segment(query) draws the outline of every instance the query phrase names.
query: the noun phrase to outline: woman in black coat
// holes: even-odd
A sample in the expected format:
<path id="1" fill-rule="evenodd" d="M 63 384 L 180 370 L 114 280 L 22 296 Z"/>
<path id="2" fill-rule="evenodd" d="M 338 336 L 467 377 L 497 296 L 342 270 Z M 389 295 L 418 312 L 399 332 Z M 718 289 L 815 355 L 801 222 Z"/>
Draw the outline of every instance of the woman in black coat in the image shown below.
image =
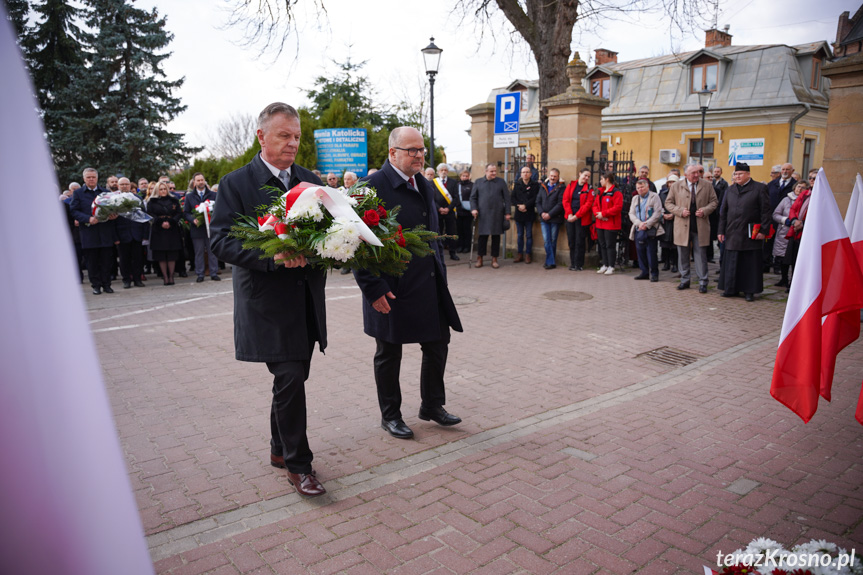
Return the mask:
<path id="1" fill-rule="evenodd" d="M 660 244 L 662 251 L 663 272 L 671 269 L 672 273 L 678 273 L 677 249 L 673 242 L 674 215 L 665 210 L 665 202 L 669 193 L 671 185 L 680 179 L 676 174 L 670 174 L 660 190 L 659 195 L 663 208 L 663 217 L 662 224 L 664 229 L 664 233 L 661 237 Z"/>
<path id="2" fill-rule="evenodd" d="M 156 196 L 150 199 L 147 205 L 147 211 L 153 218 L 150 239 L 150 245 L 153 255 L 153 259 L 158 262 L 162 271 L 164 285 L 174 285 L 175 264 L 183 245 L 179 223 L 182 216 L 182 211 L 179 200 L 169 193 L 167 184 L 163 182 L 158 185 Z"/>

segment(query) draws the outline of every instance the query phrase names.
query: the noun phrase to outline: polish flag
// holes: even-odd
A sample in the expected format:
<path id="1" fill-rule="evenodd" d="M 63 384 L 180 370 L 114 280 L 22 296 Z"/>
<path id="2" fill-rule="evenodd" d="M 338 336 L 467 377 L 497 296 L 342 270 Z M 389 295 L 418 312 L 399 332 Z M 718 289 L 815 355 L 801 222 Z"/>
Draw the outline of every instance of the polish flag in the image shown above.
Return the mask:
<path id="1" fill-rule="evenodd" d="M 0 288 L 0 470 L 0 572 L 33 575 L 152 575 L 153 567 L 125 465 L 87 316 L 72 245 L 55 175 L 33 91 L 4 8 L 0 2 L 0 76 L 3 80 L 3 103 L 0 109 L 0 174 L 0 198 L 22 198 L 23 210 L 6 201 L 0 235 L 0 269 L 6 270 Z M 27 188 L 23 195 L 16 175 L 27 175 Z M 31 214 L 39 214 L 40 227 L 34 229 Z"/>
<path id="2" fill-rule="evenodd" d="M 818 173 L 808 206 L 808 212 L 795 267 L 791 290 L 787 304 L 771 384 L 771 395 L 808 422 L 817 410 L 819 396 L 822 392 L 822 372 L 834 363 L 845 330 L 835 337 L 824 337 L 822 330 L 822 318 L 831 314 L 863 309 L 863 274 L 858 264 L 845 226 L 826 177 L 822 168 Z"/>
<path id="3" fill-rule="evenodd" d="M 858 172 L 845 220 L 846 228 L 848 231 L 851 243 L 858 261 L 861 271 L 863 271 L 863 178 Z M 863 424 L 863 385 L 861 385 L 861 391 L 855 415 L 858 422 Z M 860 316 L 853 317 L 856 322 L 857 333 L 859 334 L 860 326 Z M 853 318 L 848 318 L 849 323 Z"/>

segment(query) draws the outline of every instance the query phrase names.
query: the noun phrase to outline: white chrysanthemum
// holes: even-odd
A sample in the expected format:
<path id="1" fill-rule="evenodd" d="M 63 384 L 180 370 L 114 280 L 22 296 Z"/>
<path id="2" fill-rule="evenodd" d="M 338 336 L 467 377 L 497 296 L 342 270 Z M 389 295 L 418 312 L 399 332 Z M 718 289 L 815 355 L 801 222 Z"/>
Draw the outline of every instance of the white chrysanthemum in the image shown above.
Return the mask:
<path id="1" fill-rule="evenodd" d="M 784 551 L 784 549 L 780 543 L 768 538 L 761 537 L 753 540 L 745 549 L 745 553 L 762 554 L 769 550 L 775 549 Z"/>
<path id="2" fill-rule="evenodd" d="M 302 196 L 296 201 L 286 215 L 285 219 L 289 222 L 306 219 L 311 219 L 316 222 L 322 221 L 324 216 L 320 202 L 314 195 L 308 195 L 308 197 Z"/>
<path id="3" fill-rule="evenodd" d="M 358 203 L 356 198 L 352 197 L 350 189 L 340 188 L 339 190 L 342 194 L 347 200 L 352 207 L 356 207 Z"/>

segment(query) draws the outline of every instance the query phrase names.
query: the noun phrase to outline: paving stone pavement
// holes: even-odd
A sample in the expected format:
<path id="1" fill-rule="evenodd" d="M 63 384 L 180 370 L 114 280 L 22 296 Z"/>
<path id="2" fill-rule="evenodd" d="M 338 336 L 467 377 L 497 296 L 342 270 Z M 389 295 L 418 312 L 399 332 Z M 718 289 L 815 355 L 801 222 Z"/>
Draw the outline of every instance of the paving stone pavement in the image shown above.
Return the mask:
<path id="1" fill-rule="evenodd" d="M 351 276 L 330 275 L 327 291 L 329 346 L 325 355 L 315 354 L 307 387 L 310 443 L 315 454 L 315 468 L 329 493 L 318 499 L 302 499 L 268 462 L 270 378 L 265 366 L 233 360 L 231 282 L 180 283 L 85 296 L 130 477 L 157 572 L 174 574 L 295 573 L 694 573 L 757 536 L 768 536 L 788 545 L 820 537 L 863 552 L 863 429 L 852 417 L 863 377 L 863 342 L 857 341 L 838 356 L 833 403 L 824 402 L 808 425 L 768 395 L 785 294 L 771 290 L 754 303 L 674 289 L 678 281 L 665 271 L 659 283 L 633 282 L 633 270 L 611 276 L 506 262 L 499 268 L 469 269 L 464 261 L 449 268 L 450 283 L 466 332 L 453 335 L 447 371 L 447 408 L 465 421 L 447 429 L 417 419 L 419 346 L 406 346 L 402 372 L 405 418 L 417 436 L 410 441 L 392 439 L 381 430 L 372 374 L 373 340 L 362 333 L 361 297 Z M 691 357 L 687 366 L 661 363 L 644 354 L 665 346 Z"/>

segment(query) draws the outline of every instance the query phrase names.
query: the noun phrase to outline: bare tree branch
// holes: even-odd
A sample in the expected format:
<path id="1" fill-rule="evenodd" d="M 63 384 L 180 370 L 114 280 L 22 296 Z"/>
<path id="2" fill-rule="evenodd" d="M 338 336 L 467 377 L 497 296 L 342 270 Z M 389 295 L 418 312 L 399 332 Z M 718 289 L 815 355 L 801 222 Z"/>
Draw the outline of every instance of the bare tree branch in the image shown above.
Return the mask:
<path id="1" fill-rule="evenodd" d="M 233 159 L 240 156 L 252 145 L 256 128 L 256 118 L 250 113 L 234 113 L 218 123 L 209 135 L 209 142 L 206 147 L 209 153 L 217 158 L 226 158 Z"/>

